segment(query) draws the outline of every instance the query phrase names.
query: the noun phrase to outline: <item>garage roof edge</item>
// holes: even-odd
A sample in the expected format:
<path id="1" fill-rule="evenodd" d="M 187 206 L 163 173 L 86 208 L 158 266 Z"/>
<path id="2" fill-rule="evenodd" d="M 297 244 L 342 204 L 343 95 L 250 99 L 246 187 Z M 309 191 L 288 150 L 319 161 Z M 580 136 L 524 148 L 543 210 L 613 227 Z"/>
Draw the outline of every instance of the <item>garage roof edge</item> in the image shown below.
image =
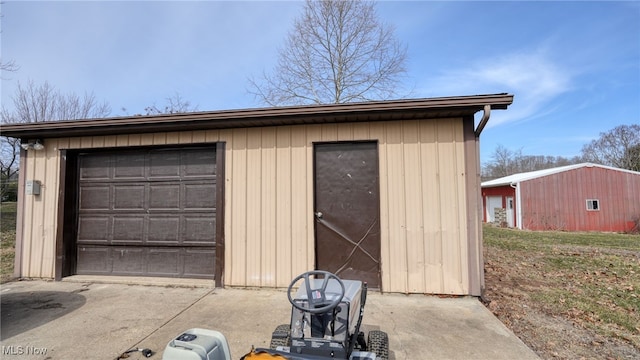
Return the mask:
<path id="1" fill-rule="evenodd" d="M 496 94 L 413 99 L 340 104 L 311 105 L 198 112 L 144 116 L 134 116 L 30 123 L 2 124 L 1 135 L 16 138 L 42 138 L 78 136 L 112 135 L 132 133 L 239 128 L 246 127 L 330 123 L 349 122 L 371 120 L 381 120 L 384 115 L 392 116 L 394 120 L 405 119 L 417 114 L 448 117 L 474 114 L 488 105 L 493 109 L 506 109 L 513 101 L 513 95 L 505 93 Z"/>

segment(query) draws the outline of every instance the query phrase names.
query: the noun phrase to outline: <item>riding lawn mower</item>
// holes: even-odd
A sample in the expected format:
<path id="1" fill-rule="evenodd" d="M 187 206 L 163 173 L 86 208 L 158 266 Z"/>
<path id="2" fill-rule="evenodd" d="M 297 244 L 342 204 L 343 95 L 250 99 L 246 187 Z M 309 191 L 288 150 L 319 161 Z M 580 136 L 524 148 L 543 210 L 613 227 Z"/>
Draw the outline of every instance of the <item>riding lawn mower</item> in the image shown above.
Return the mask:
<path id="1" fill-rule="evenodd" d="M 287 290 L 287 296 L 292 307 L 290 324 L 278 325 L 272 335 L 269 348 L 256 348 L 241 358 L 245 360 L 260 359 L 280 359 L 303 360 L 337 359 L 364 360 L 388 359 L 388 335 L 379 329 L 370 331 L 366 340 L 364 333 L 360 331 L 367 294 L 367 284 L 356 280 L 343 280 L 333 273 L 322 271 L 309 271 L 298 276 L 292 281 Z M 216 331 L 196 328 L 185 331 L 166 345 L 163 355 L 163 360 L 231 360 L 228 343 L 224 335 Z"/>

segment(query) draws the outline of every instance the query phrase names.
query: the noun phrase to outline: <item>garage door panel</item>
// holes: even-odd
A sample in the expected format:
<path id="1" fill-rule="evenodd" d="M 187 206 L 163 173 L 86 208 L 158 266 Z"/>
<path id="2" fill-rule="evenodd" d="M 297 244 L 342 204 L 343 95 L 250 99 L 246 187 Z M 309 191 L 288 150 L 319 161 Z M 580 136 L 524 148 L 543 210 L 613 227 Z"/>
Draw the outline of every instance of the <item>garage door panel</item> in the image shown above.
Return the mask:
<path id="1" fill-rule="evenodd" d="M 182 263 L 181 258 L 182 249 L 150 249 L 148 255 L 149 257 L 147 273 L 151 275 L 160 276 L 177 276 L 181 274 Z"/>
<path id="2" fill-rule="evenodd" d="M 216 165 L 215 152 L 206 151 L 205 149 L 200 151 L 195 151 L 190 154 L 183 154 L 183 158 L 184 170 L 183 177 L 187 178 L 191 177 L 212 176 L 216 175 Z"/>
<path id="3" fill-rule="evenodd" d="M 126 185 L 118 184 L 114 186 L 114 197 L 113 210 L 145 210 L 145 192 L 146 188 L 145 185 Z"/>
<path id="4" fill-rule="evenodd" d="M 215 148 L 196 149 L 148 149 L 137 151 L 125 150 L 121 152 L 84 154 L 79 156 L 80 169 L 77 250 L 77 274 L 104 274 L 214 278 L 215 267 L 216 219 L 216 159 Z"/>
<path id="5" fill-rule="evenodd" d="M 146 266 L 145 252 L 145 248 L 125 247 L 111 247 L 110 250 L 112 261 L 112 273 L 115 275 L 144 275 Z"/>
<path id="6" fill-rule="evenodd" d="M 184 209 L 211 209 L 215 208 L 216 202 L 215 196 L 211 194 L 215 194 L 216 188 L 215 184 L 192 184 L 188 185 L 185 185 L 185 200 Z"/>
<path id="7" fill-rule="evenodd" d="M 110 186 L 106 185 L 93 186 L 89 185 L 90 186 L 81 187 L 79 194 L 79 206 L 80 210 L 110 210 Z"/>
<path id="8" fill-rule="evenodd" d="M 147 234 L 147 243 L 156 245 L 161 244 L 167 246 L 176 246 L 180 245 L 180 217 L 156 216 L 150 216 L 149 218 Z"/>
<path id="9" fill-rule="evenodd" d="M 78 243 L 80 244 L 87 241 L 94 242 L 102 242 L 106 243 L 110 241 L 111 235 L 110 217 L 106 216 L 98 216 L 94 217 L 82 217 L 79 219 L 78 230 Z"/>
<path id="10" fill-rule="evenodd" d="M 149 158 L 150 163 L 149 170 L 149 178 L 180 178 L 180 154 L 175 151 L 159 151 L 150 153 Z"/>
<path id="11" fill-rule="evenodd" d="M 144 243 L 144 230 L 145 216 L 134 216 L 130 215 L 125 217 L 113 217 L 113 243 L 121 242 L 125 242 L 132 245 Z"/>
<path id="12" fill-rule="evenodd" d="M 90 246 L 78 247 L 78 263 L 77 268 L 79 273 L 91 275 L 115 275 L 138 276 L 185 277 L 204 278 L 213 278 L 214 271 L 215 247 L 194 249 L 153 247 L 135 248 L 127 246 Z"/>
<path id="13" fill-rule="evenodd" d="M 84 246 L 79 246 L 77 253 L 77 272 L 80 274 L 86 274 L 90 275 L 95 274 L 102 274 L 109 273 L 111 268 L 109 249 L 108 247 Z"/>
<path id="14" fill-rule="evenodd" d="M 188 245 L 200 245 L 204 244 L 211 245 L 215 242 L 215 230 L 216 222 L 214 216 L 206 217 L 198 217 L 185 215 L 184 220 L 184 228 L 185 230 L 183 244 Z"/>
<path id="15" fill-rule="evenodd" d="M 145 154 L 130 153 L 128 154 L 114 154 L 115 160 L 114 179 L 141 180 L 145 178 Z"/>
<path id="16" fill-rule="evenodd" d="M 205 249 L 191 249 L 185 250 L 184 261 L 184 275 L 188 277 L 202 277 L 202 274 L 214 274 L 215 248 L 207 248 Z"/>
<path id="17" fill-rule="evenodd" d="M 80 180 L 93 180 L 108 179 L 110 178 L 111 160 L 111 155 L 97 155 L 90 157 L 85 157 L 80 159 L 80 172 L 79 174 Z"/>
<path id="18" fill-rule="evenodd" d="M 180 208 L 180 191 L 181 187 L 180 183 L 168 184 L 163 183 L 159 184 L 151 183 L 149 186 L 149 210 L 166 209 L 176 210 Z"/>

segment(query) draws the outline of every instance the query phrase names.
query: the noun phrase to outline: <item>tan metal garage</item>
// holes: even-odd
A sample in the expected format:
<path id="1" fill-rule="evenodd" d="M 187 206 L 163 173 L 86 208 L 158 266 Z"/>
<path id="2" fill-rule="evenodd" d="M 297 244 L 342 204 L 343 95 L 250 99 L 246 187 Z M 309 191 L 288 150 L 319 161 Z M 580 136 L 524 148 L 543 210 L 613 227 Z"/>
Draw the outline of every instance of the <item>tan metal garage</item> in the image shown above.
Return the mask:
<path id="1" fill-rule="evenodd" d="M 44 142 L 44 149 L 22 152 L 15 276 L 57 278 L 83 273 L 159 276 L 210 277 L 211 269 L 217 286 L 285 287 L 296 274 L 318 268 L 365 280 L 385 292 L 480 295 L 484 284 L 482 250 L 482 203 L 480 197 L 479 137 L 492 109 L 506 109 L 514 99 L 512 95 L 496 94 L 439 98 L 239 110 L 25 124 L 3 125 L 3 135 Z M 195 164 L 197 176 L 192 176 L 181 161 L 162 168 L 153 165 L 171 158 L 190 159 L 201 151 L 216 159 L 209 171 Z M 40 195 L 25 195 L 24 186 L 28 180 L 42 183 Z M 473 115 L 480 111 L 484 115 L 477 123 Z M 119 163 L 134 165 L 119 169 Z M 90 164 L 99 164 L 93 172 Z"/>

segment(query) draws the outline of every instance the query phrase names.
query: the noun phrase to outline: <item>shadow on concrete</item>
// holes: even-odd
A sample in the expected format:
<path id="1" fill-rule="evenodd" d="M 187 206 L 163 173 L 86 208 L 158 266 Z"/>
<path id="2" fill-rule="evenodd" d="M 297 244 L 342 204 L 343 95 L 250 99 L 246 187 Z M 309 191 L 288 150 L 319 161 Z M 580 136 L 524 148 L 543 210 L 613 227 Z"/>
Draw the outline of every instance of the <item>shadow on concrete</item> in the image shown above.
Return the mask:
<path id="1" fill-rule="evenodd" d="M 9 293 L 0 295 L 1 308 L 0 306 L 0 340 L 4 340 L 47 323 L 73 311 L 81 307 L 85 304 L 86 298 L 79 293 L 88 289 L 87 287 L 70 292 L 46 291 L 33 291 Z"/>

